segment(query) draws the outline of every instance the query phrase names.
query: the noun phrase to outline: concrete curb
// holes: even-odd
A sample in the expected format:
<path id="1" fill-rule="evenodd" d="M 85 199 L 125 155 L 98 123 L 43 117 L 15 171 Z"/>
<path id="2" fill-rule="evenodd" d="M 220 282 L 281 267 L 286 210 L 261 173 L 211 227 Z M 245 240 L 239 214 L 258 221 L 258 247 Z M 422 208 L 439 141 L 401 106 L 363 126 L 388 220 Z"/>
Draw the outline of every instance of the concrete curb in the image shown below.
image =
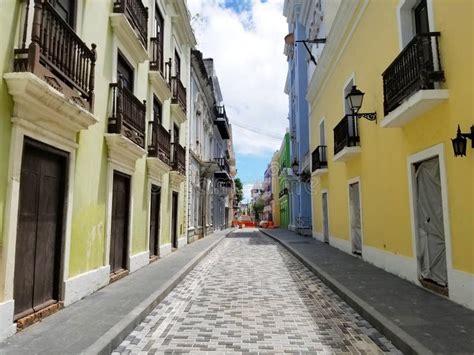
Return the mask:
<path id="1" fill-rule="evenodd" d="M 433 352 L 397 325 L 351 291 L 299 253 L 285 242 L 263 230 L 259 229 L 260 232 L 271 238 L 283 246 L 309 269 L 315 274 L 329 287 L 362 316 L 375 328 L 395 345 L 401 351 L 405 354 L 433 354 Z"/>
<path id="2" fill-rule="evenodd" d="M 176 274 L 166 283 L 162 287 L 152 294 L 137 306 L 119 322 L 112 327 L 108 332 L 103 335 L 94 343 L 81 353 L 84 354 L 110 354 L 133 330 L 140 322 L 144 320 L 149 313 L 175 288 L 195 266 L 217 246 L 223 239 L 235 230 L 231 230 L 221 236 L 205 250 L 200 253 L 184 266 L 180 272 Z"/>

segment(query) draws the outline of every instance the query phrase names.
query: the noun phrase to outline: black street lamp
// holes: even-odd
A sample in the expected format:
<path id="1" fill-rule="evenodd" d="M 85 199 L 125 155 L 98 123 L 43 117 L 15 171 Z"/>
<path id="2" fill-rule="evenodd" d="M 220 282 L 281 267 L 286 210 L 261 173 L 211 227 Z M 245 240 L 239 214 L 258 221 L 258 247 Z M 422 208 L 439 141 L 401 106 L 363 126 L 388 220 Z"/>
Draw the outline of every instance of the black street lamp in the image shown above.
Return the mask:
<path id="1" fill-rule="evenodd" d="M 461 133 L 460 126 L 458 125 L 457 135 L 456 136 L 452 141 L 453 148 L 455 157 L 461 156 L 466 156 L 467 144 L 467 138 L 471 139 L 471 147 L 474 148 L 474 124 L 470 129 L 471 133 Z"/>
<path id="2" fill-rule="evenodd" d="M 370 121 L 376 121 L 377 117 L 376 112 L 366 113 L 358 113 L 362 105 L 365 93 L 361 91 L 353 84 L 351 91 L 346 95 L 345 99 L 348 100 L 350 107 L 352 111 L 352 116 L 356 118 L 365 118 Z"/>

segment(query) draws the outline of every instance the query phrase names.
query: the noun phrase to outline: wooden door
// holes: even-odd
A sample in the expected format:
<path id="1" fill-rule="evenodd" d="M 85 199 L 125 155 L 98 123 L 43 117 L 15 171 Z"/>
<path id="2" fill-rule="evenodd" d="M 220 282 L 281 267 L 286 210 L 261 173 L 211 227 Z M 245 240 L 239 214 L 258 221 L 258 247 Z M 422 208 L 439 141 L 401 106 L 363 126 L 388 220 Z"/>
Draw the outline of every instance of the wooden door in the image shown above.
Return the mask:
<path id="1" fill-rule="evenodd" d="M 352 248 L 352 252 L 357 255 L 362 255 L 362 228 L 361 217 L 360 194 L 359 183 L 357 182 L 349 185 L 350 211 L 350 224 L 351 230 Z"/>
<path id="2" fill-rule="evenodd" d="M 130 188 L 130 177 L 126 175 L 116 172 L 114 172 L 113 182 L 112 213 L 111 244 L 110 242 L 110 263 L 111 273 L 116 273 L 127 269 L 128 249 L 129 208 Z"/>
<path id="3" fill-rule="evenodd" d="M 121 82 L 124 88 L 128 89 L 129 91 L 133 93 L 134 87 L 134 72 L 133 68 L 123 56 L 119 53 L 117 61 L 117 76 L 118 80 L 121 80 Z"/>
<path id="4" fill-rule="evenodd" d="M 180 72 L 181 74 L 181 60 L 179 55 L 177 51 L 175 51 L 175 76 L 179 79 L 181 79 Z"/>
<path id="5" fill-rule="evenodd" d="M 57 0 L 50 2 L 53 7 L 59 16 L 67 23 L 73 28 L 75 27 L 75 20 L 76 4 L 76 0 Z"/>
<path id="6" fill-rule="evenodd" d="M 159 186 L 152 185 L 151 190 L 150 218 L 150 234 L 149 243 L 150 257 L 155 256 L 159 256 L 159 248 L 160 214 L 160 210 L 161 190 Z"/>
<path id="7" fill-rule="evenodd" d="M 413 10 L 415 23 L 415 30 L 416 34 L 425 33 L 430 33 L 429 24 L 428 11 L 427 4 L 426 0 L 422 0 Z"/>
<path id="8" fill-rule="evenodd" d="M 172 196 L 172 239 L 171 241 L 173 249 L 178 247 L 177 236 L 177 229 L 178 209 L 178 193 L 173 191 Z"/>
<path id="9" fill-rule="evenodd" d="M 57 151 L 50 147 L 34 142 L 27 141 L 24 148 L 21 171 L 19 210 L 16 249 L 14 283 L 15 319 L 18 319 L 55 303 L 59 300 L 59 289 L 61 270 L 63 220 L 65 207 L 65 183 L 67 160 L 67 154 Z"/>

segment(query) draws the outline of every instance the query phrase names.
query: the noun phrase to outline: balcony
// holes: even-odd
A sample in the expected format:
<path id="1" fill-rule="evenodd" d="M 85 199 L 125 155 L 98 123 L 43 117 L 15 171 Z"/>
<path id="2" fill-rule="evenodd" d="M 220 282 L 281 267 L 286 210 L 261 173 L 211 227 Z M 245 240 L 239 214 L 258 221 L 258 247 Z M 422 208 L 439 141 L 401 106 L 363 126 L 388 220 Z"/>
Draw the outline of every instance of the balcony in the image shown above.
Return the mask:
<path id="1" fill-rule="evenodd" d="M 169 80 L 171 76 L 171 60 L 165 63 L 163 56 L 163 47 L 161 43 L 161 38 L 158 32 L 157 37 L 150 38 L 150 61 L 149 80 L 158 96 L 162 102 L 166 101 L 171 97 L 171 93 L 170 84 Z"/>
<path id="2" fill-rule="evenodd" d="M 360 146 L 360 141 L 358 123 L 358 119 L 351 115 L 345 115 L 343 118 L 334 129 L 334 154 L 333 161 L 338 162 L 344 162 L 350 159 L 354 156 L 360 154 L 361 151 Z"/>
<path id="3" fill-rule="evenodd" d="M 223 139 L 229 139 L 230 137 L 229 125 L 228 118 L 226 114 L 225 106 L 215 106 L 215 110 L 216 118 L 214 122 L 215 123 L 219 131 L 222 138 Z"/>
<path id="4" fill-rule="evenodd" d="M 140 63 L 148 59 L 147 45 L 148 35 L 148 10 L 143 4 L 142 0 L 114 0 L 113 5 L 113 14 L 110 15 L 111 23 L 114 32 L 124 46 L 128 47 L 128 51 L 134 58 L 134 60 Z"/>
<path id="5" fill-rule="evenodd" d="M 151 175 L 156 178 L 161 178 L 162 175 L 170 170 L 171 166 L 171 133 L 167 130 L 156 120 L 149 122 L 149 127 L 148 154 L 147 163 L 148 169 Z"/>
<path id="6" fill-rule="evenodd" d="M 318 146 L 312 153 L 312 175 L 318 176 L 327 173 L 328 169 L 327 168 L 327 146 Z"/>
<path id="7" fill-rule="evenodd" d="M 14 50 L 13 72 L 4 75 L 10 93 L 14 99 L 17 115 L 49 131 L 53 131 L 75 141 L 77 132 L 98 122 L 93 113 L 96 52 L 94 43 L 90 49 L 74 31 L 57 13 L 48 1 L 36 1 L 34 8 L 33 22 L 25 22 L 22 35 L 23 41 L 21 48 Z M 25 41 L 31 30 L 31 44 L 27 47 Z M 31 29 L 27 28 L 31 23 Z"/>
<path id="8" fill-rule="evenodd" d="M 173 150 L 172 169 L 177 172 L 181 175 L 184 176 L 186 172 L 186 165 L 185 167 L 186 161 L 185 163 L 186 155 L 185 148 L 181 146 L 181 145 L 177 143 L 173 143 Z"/>
<path id="9" fill-rule="evenodd" d="M 187 107 L 186 94 L 187 96 L 186 90 L 179 77 L 173 76 L 171 79 L 171 88 L 172 96 L 171 107 L 172 111 L 176 116 L 179 120 L 180 124 L 181 123 L 185 122 L 186 118 L 186 105 Z"/>
<path id="10" fill-rule="evenodd" d="M 214 174 L 215 178 L 224 182 L 232 181 L 232 179 L 230 175 L 230 167 L 227 158 L 223 157 L 219 158 L 215 158 L 216 164 L 217 162 L 218 169 Z"/>
<path id="11" fill-rule="evenodd" d="M 441 65 L 439 50 L 439 32 L 430 32 L 432 33 L 419 34 L 414 37 L 384 72 L 382 75 L 384 92 L 384 109 L 385 117 L 381 123 L 381 127 L 403 127 L 411 121 L 449 98 L 449 91 L 439 89 L 439 83 L 445 80 L 444 72 Z"/>

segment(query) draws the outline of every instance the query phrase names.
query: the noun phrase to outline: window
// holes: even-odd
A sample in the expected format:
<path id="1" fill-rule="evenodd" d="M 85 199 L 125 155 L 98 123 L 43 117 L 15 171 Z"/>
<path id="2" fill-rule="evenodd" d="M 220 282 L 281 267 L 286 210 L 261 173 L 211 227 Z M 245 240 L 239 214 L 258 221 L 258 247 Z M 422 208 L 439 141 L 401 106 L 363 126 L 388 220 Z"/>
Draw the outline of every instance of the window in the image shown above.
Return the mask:
<path id="1" fill-rule="evenodd" d="M 415 6 L 413 10 L 414 16 L 415 30 L 416 34 L 424 33 L 428 33 L 429 31 L 429 26 L 428 13 L 427 4 L 426 0 L 422 0 L 419 4 Z"/>
<path id="2" fill-rule="evenodd" d="M 180 79 L 181 65 L 181 60 L 179 55 L 177 51 L 175 49 L 175 76 Z"/>
<path id="3" fill-rule="evenodd" d="M 179 144 L 179 126 L 176 124 L 174 124 L 173 129 L 173 142 Z"/>
<path id="4" fill-rule="evenodd" d="M 429 32 L 434 30 L 430 24 L 430 15 L 431 17 L 430 8 L 431 0 L 400 0 L 400 4 L 398 10 L 399 20 L 400 48 L 403 49 L 411 41 L 416 34 Z"/>
<path id="5" fill-rule="evenodd" d="M 155 122 L 161 125 L 162 123 L 162 106 L 159 100 L 158 99 L 154 94 L 153 97 L 153 118 Z"/>
<path id="6" fill-rule="evenodd" d="M 347 114 L 351 114 L 352 112 L 349 102 L 346 99 L 347 94 L 351 91 L 352 87 L 354 84 L 354 78 L 352 77 L 347 83 L 344 89 L 343 97 L 344 105 L 344 113 Z"/>
<path id="7" fill-rule="evenodd" d="M 133 92 L 134 76 L 134 72 L 132 67 L 128 62 L 122 55 L 119 51 L 118 55 L 117 64 L 117 77 L 118 81 L 120 80 L 124 88 L 126 88 L 130 91 Z"/>
<path id="8" fill-rule="evenodd" d="M 321 120 L 320 125 L 320 131 L 319 129 L 320 137 L 320 146 L 324 146 L 326 145 L 325 134 L 325 121 L 323 120 Z"/>

